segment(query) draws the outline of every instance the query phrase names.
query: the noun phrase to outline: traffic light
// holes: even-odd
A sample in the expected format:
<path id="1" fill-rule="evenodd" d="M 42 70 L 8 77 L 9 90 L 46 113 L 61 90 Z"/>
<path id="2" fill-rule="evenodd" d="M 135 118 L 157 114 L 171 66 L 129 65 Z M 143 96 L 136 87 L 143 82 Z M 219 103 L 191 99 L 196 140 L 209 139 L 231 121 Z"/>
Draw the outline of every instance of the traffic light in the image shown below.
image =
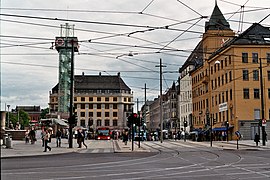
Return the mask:
<path id="1" fill-rule="evenodd" d="M 128 117 L 127 126 L 130 127 L 132 126 L 132 123 L 138 125 L 138 121 L 139 123 L 138 119 L 138 115 L 135 113 L 133 113 Z"/>
<path id="2" fill-rule="evenodd" d="M 209 125 L 210 127 L 210 120 L 209 113 L 207 113 L 206 116 L 206 125 Z"/>
<path id="3" fill-rule="evenodd" d="M 72 116 L 68 118 L 68 123 L 71 125 L 77 125 L 78 118 L 77 115 L 73 114 Z"/>
<path id="4" fill-rule="evenodd" d="M 187 121 L 184 121 L 184 127 L 187 127 Z"/>
<path id="5" fill-rule="evenodd" d="M 259 126 L 262 126 L 262 121 L 263 120 L 259 119 Z"/>
<path id="6" fill-rule="evenodd" d="M 227 130 L 229 127 L 229 122 L 227 120 L 225 123 L 226 125 Z"/>
<path id="7" fill-rule="evenodd" d="M 214 126 L 217 122 L 216 119 L 213 119 L 213 124 Z"/>

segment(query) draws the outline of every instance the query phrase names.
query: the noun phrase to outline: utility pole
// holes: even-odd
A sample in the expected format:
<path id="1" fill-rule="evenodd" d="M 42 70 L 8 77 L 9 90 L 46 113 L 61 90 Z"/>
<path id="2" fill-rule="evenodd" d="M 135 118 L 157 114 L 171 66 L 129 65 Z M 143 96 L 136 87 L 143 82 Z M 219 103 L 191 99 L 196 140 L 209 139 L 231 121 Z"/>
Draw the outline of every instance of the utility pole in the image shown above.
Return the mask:
<path id="1" fill-rule="evenodd" d="M 264 93 L 263 80 L 262 65 L 261 58 L 259 58 L 260 64 L 259 68 L 260 70 L 260 81 L 261 97 L 261 122 L 265 119 L 264 104 Z M 262 145 L 265 146 L 266 144 L 266 136 L 265 127 L 262 123 Z"/>
<path id="2" fill-rule="evenodd" d="M 140 137 L 141 139 L 140 132 L 141 121 L 139 107 L 139 101 L 137 97 L 137 111 L 139 123 L 138 121 L 138 129 L 139 133 L 138 131 L 139 135 L 138 146 L 139 149 L 140 147 Z"/>
<path id="3" fill-rule="evenodd" d="M 73 99 L 74 94 L 73 96 L 74 88 L 74 41 L 72 38 L 71 42 L 72 46 L 71 55 L 71 73 L 70 80 L 71 82 L 70 87 L 70 98 L 69 115 L 70 121 L 68 122 L 72 122 L 71 118 L 73 118 L 74 109 L 73 106 L 73 101 L 74 97 Z M 72 131 L 73 125 L 72 123 L 69 123 L 69 148 L 73 148 L 73 135 Z"/>
<path id="4" fill-rule="evenodd" d="M 163 103 L 162 94 L 162 67 L 167 67 L 163 65 L 162 64 L 162 60 L 160 57 L 160 65 L 155 66 L 155 67 L 159 67 L 160 69 L 160 134 L 161 132 L 160 137 L 160 141 L 162 144 L 163 140 L 163 106 L 162 108 Z"/>
<path id="5" fill-rule="evenodd" d="M 145 87 L 141 89 L 144 89 L 144 103 L 143 116 L 144 122 L 146 122 L 146 105 L 147 107 L 146 103 L 147 99 L 146 101 L 147 97 L 146 99 L 146 90 L 150 88 L 148 88 L 146 87 L 146 83 L 145 82 Z"/>

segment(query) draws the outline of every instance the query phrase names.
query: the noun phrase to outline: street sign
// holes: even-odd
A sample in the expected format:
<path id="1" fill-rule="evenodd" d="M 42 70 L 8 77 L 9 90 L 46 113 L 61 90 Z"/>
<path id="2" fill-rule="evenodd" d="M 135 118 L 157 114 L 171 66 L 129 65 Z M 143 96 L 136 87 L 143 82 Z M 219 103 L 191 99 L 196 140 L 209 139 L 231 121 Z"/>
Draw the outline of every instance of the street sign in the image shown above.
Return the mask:
<path id="1" fill-rule="evenodd" d="M 267 123 L 266 119 L 263 119 L 262 122 L 262 126 L 266 126 L 267 124 Z"/>
<path id="2" fill-rule="evenodd" d="M 219 104 L 219 112 L 227 111 L 228 109 L 227 102 L 226 102 Z"/>

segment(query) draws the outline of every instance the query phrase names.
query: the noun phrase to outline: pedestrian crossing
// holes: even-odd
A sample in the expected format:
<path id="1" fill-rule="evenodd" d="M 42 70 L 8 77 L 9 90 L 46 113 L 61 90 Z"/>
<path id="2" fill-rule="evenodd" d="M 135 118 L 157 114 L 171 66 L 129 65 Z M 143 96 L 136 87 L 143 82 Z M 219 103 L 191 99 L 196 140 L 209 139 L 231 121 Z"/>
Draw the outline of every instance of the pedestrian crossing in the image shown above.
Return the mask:
<path id="1" fill-rule="evenodd" d="M 92 149 L 84 149 L 77 152 L 81 153 L 114 153 L 114 150 L 111 148 L 94 148 Z"/>

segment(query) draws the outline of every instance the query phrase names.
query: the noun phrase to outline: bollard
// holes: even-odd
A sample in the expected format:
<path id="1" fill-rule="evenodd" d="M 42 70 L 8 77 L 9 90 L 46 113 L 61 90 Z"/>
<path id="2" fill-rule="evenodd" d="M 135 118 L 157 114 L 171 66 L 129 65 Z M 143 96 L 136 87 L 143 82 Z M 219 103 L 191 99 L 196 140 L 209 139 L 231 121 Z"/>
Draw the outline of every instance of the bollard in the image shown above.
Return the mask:
<path id="1" fill-rule="evenodd" d="M 6 140 L 6 148 L 12 148 L 12 136 L 10 135 L 9 134 Z"/>
<path id="2" fill-rule="evenodd" d="M 6 145 L 6 140 L 8 136 L 8 134 L 4 134 L 3 137 L 3 145 Z"/>

